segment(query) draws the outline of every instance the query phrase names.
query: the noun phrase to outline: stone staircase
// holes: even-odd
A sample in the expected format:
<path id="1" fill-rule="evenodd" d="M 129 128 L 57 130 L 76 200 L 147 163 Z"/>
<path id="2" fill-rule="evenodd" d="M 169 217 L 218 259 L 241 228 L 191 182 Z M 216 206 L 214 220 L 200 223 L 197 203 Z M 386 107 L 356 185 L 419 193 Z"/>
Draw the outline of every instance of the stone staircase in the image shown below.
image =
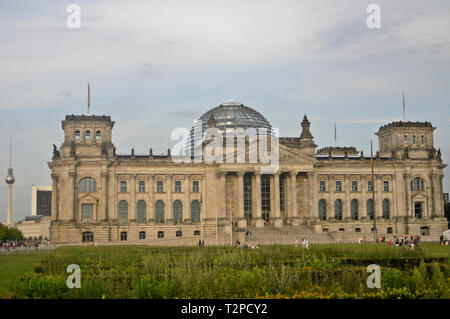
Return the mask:
<path id="1" fill-rule="evenodd" d="M 249 245 L 256 244 L 260 245 L 279 244 L 287 244 L 294 245 L 297 239 L 300 246 L 303 238 L 307 238 L 310 244 L 322 244 L 335 243 L 336 241 L 332 234 L 328 233 L 318 233 L 308 226 L 304 225 L 300 226 L 284 226 L 280 228 L 277 228 L 273 226 L 265 226 L 264 228 L 248 227 L 250 234 L 245 236 L 246 242 Z"/>

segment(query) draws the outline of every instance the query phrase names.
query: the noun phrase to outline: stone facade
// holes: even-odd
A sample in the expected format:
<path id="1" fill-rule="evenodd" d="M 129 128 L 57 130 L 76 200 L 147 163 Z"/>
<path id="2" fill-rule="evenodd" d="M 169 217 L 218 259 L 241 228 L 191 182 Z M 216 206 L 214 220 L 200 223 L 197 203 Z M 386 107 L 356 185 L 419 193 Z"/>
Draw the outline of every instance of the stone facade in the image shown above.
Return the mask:
<path id="1" fill-rule="evenodd" d="M 169 152 L 166 156 L 149 154 L 120 156 L 116 154 L 110 135 L 114 125 L 109 116 L 71 115 L 61 122 L 66 137 L 59 151 L 55 148 L 53 158 L 49 165 L 52 172 L 52 220 L 50 230 L 50 241 L 54 244 L 105 244 L 193 245 L 202 239 L 209 245 L 230 243 L 233 238 L 245 238 L 238 228 L 263 230 L 288 228 L 305 229 L 315 233 L 339 234 L 332 238 L 371 237 L 374 222 L 371 218 L 372 197 L 378 235 L 425 235 L 425 238 L 436 239 L 447 227 L 443 204 L 443 163 L 433 144 L 433 127 L 428 123 L 395 122 L 380 128 L 377 134 L 380 140 L 380 150 L 374 159 L 374 192 L 368 187 L 372 180 L 370 158 L 344 150 L 344 156 L 336 156 L 331 148 L 327 148 L 328 155 L 316 155 L 316 147 L 309 129 L 310 124 L 305 114 L 300 137 L 284 137 L 279 139 L 279 169 L 272 174 L 261 174 L 260 168 L 268 165 L 260 162 L 230 163 L 176 163 Z M 246 160 L 251 149 L 246 147 Z"/>

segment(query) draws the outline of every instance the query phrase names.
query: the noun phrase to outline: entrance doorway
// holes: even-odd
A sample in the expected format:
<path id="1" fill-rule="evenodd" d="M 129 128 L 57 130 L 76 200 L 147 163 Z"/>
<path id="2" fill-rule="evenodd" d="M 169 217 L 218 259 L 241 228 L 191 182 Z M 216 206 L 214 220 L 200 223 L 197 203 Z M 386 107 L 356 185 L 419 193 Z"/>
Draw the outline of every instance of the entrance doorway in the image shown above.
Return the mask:
<path id="1" fill-rule="evenodd" d="M 423 214 L 423 202 L 415 202 L 414 204 L 414 208 L 415 218 L 420 219 L 422 218 Z"/>

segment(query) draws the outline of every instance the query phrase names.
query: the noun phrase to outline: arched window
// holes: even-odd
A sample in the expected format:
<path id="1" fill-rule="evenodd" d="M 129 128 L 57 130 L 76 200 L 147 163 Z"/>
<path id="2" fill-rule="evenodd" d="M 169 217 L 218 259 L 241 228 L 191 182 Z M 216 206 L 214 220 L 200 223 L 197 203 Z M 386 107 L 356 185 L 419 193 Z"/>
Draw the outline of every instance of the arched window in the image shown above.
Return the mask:
<path id="1" fill-rule="evenodd" d="M 354 198 L 351 202 L 351 218 L 354 220 L 358 220 L 359 218 L 359 210 L 358 201 L 355 199 Z"/>
<path id="2" fill-rule="evenodd" d="M 373 220 L 374 216 L 374 208 L 373 201 L 372 199 L 368 199 L 367 202 L 367 217 L 371 220 Z"/>
<path id="3" fill-rule="evenodd" d="M 96 131 L 96 135 L 95 136 L 96 140 L 100 140 L 101 138 L 101 133 L 98 129 L 98 131 Z"/>
<path id="4" fill-rule="evenodd" d="M 322 220 L 326 220 L 326 204 L 325 200 L 321 199 L 320 201 L 319 199 L 319 219 Z"/>
<path id="5" fill-rule="evenodd" d="M 424 191 L 424 180 L 418 177 L 417 177 L 413 179 L 410 184 L 411 188 L 411 191 Z"/>
<path id="6" fill-rule="evenodd" d="M 79 192 L 87 193 L 92 192 L 97 192 L 96 181 L 91 177 L 85 177 L 81 179 L 78 184 L 78 188 Z"/>
<path id="7" fill-rule="evenodd" d="M 342 203 L 340 199 L 337 199 L 335 202 L 335 218 L 338 220 L 342 220 Z"/>
<path id="8" fill-rule="evenodd" d="M 390 203 L 388 199 L 384 199 L 382 203 L 383 213 L 383 218 L 386 219 L 390 219 Z"/>
<path id="9" fill-rule="evenodd" d="M 85 140 L 90 140 L 90 138 L 91 134 L 89 130 L 85 132 Z"/>
<path id="10" fill-rule="evenodd" d="M 75 140 L 80 140 L 80 132 L 81 131 L 77 130 L 75 132 Z"/>
<path id="11" fill-rule="evenodd" d="M 125 200 L 121 200 L 118 205 L 118 218 L 119 222 L 127 222 L 128 220 L 128 204 Z"/>
<path id="12" fill-rule="evenodd" d="M 141 200 L 137 202 L 137 222 L 142 223 L 146 222 L 147 217 L 146 216 L 146 205 L 145 201 Z"/>
<path id="13" fill-rule="evenodd" d="M 155 222 L 158 223 L 163 223 L 165 219 L 164 212 L 164 203 L 162 200 L 158 200 L 155 204 Z"/>
<path id="14" fill-rule="evenodd" d="M 174 223 L 181 223 L 182 221 L 182 205 L 181 201 L 177 200 L 173 202 L 173 219 Z"/>
<path id="15" fill-rule="evenodd" d="M 200 205 L 199 201 L 195 200 L 191 202 L 191 219 L 193 223 L 197 223 L 200 222 Z"/>

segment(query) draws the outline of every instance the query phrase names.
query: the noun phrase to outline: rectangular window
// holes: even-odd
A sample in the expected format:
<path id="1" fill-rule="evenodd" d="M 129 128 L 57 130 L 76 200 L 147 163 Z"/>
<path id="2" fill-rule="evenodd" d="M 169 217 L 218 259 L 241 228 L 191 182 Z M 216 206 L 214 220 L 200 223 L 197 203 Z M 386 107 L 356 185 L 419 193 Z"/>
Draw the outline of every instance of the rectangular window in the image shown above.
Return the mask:
<path id="1" fill-rule="evenodd" d="M 93 242 L 94 238 L 94 234 L 91 232 L 85 232 L 83 233 L 82 234 L 82 242 Z"/>
<path id="2" fill-rule="evenodd" d="M 82 220 L 85 221 L 91 221 L 93 217 L 93 204 L 82 204 Z"/>
<path id="3" fill-rule="evenodd" d="M 389 192 L 389 181 L 384 181 L 384 190 L 385 192 Z"/>
<path id="4" fill-rule="evenodd" d="M 280 175 L 279 180 L 280 199 L 280 210 L 281 212 L 285 212 L 285 186 L 284 188 L 285 182 L 285 175 Z"/>
<path id="5" fill-rule="evenodd" d="M 264 221 L 268 222 L 270 217 L 271 204 L 270 201 L 270 176 L 266 174 L 265 175 L 261 175 L 261 203 L 262 217 Z"/>
<path id="6" fill-rule="evenodd" d="M 412 137 L 412 144 L 416 144 L 416 138 L 414 134 Z"/>
<path id="7" fill-rule="evenodd" d="M 357 192 L 358 190 L 358 182 L 356 181 L 352 181 L 352 192 Z"/>
<path id="8" fill-rule="evenodd" d="M 181 181 L 175 181 L 175 192 L 181 192 Z"/>
<path id="9" fill-rule="evenodd" d="M 340 181 L 336 181 L 336 192 L 342 192 L 342 182 Z"/>
<path id="10" fill-rule="evenodd" d="M 127 239 L 127 232 L 121 232 L 121 241 L 126 241 Z"/>
<path id="11" fill-rule="evenodd" d="M 200 236 L 200 232 L 201 231 L 198 230 L 194 231 L 194 236 Z"/>
<path id="12" fill-rule="evenodd" d="M 159 231 L 157 234 L 157 238 L 164 238 L 164 232 L 163 231 Z"/>
<path id="13" fill-rule="evenodd" d="M 197 181 L 193 181 L 192 186 L 193 192 L 199 192 L 199 182 Z"/>
<path id="14" fill-rule="evenodd" d="M 420 138 L 420 143 L 423 144 L 424 144 L 424 138 L 423 134 Z"/>
<path id="15" fill-rule="evenodd" d="M 325 192 L 326 190 L 326 182 L 324 181 L 320 181 L 319 188 L 320 192 Z"/>
<path id="16" fill-rule="evenodd" d="M 163 191 L 163 181 L 157 181 L 157 191 L 158 193 L 162 193 Z"/>
<path id="17" fill-rule="evenodd" d="M 145 192 L 145 181 L 139 181 L 138 186 L 138 191 L 141 192 Z"/>
<path id="18" fill-rule="evenodd" d="M 182 237 L 182 232 L 183 231 L 180 230 L 176 231 L 176 237 Z"/>
<path id="19" fill-rule="evenodd" d="M 368 181 L 368 190 L 369 192 L 373 192 L 373 185 L 372 181 Z"/>
<path id="20" fill-rule="evenodd" d="M 139 232 L 139 239 L 142 240 L 146 238 L 146 233 L 144 231 L 140 231 L 142 232 Z"/>
<path id="21" fill-rule="evenodd" d="M 127 182 L 125 181 L 120 181 L 120 192 L 127 192 Z"/>
<path id="22" fill-rule="evenodd" d="M 404 135 L 404 144 L 407 144 L 407 137 L 408 136 Z"/>

